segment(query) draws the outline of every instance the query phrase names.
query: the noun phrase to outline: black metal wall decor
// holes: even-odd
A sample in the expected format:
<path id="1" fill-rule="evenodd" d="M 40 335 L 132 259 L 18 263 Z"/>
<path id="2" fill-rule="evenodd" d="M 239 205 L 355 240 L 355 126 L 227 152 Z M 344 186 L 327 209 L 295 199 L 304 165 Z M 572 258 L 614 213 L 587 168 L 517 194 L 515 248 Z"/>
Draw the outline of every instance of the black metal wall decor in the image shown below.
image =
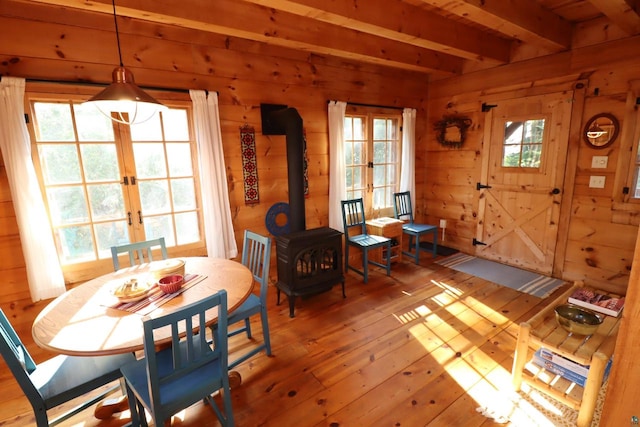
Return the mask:
<path id="1" fill-rule="evenodd" d="M 434 128 L 438 142 L 446 147 L 459 148 L 463 145 L 466 137 L 466 133 L 472 122 L 470 118 L 455 116 L 444 116 L 443 119 L 435 123 Z"/>

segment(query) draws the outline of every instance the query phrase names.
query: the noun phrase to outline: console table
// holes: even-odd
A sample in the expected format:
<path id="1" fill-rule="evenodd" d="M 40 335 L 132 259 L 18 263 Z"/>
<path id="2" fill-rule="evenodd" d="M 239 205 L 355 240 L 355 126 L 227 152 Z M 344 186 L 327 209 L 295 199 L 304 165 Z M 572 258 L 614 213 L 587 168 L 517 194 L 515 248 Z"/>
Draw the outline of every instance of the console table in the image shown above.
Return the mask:
<path id="1" fill-rule="evenodd" d="M 557 305 L 567 303 L 568 296 L 582 283 L 577 283 L 528 321 L 520 324 L 512 372 L 513 385 L 516 391 L 520 390 L 523 381 L 538 390 L 579 411 L 577 422 L 577 427 L 587 427 L 591 425 L 599 391 L 602 385 L 606 365 L 612 355 L 615 345 L 617 332 L 622 315 L 615 317 L 607 316 L 594 334 L 588 337 L 569 333 L 556 323 L 554 309 Z M 541 374 L 546 371 L 542 367 L 537 374 L 530 373 L 524 368 L 531 356 L 530 347 L 534 349 L 542 347 L 577 363 L 590 366 L 584 388 L 567 381 L 546 381 Z M 552 379 L 557 375 L 550 372 L 548 376 Z M 561 386 L 562 382 L 569 385 L 566 389 Z"/>

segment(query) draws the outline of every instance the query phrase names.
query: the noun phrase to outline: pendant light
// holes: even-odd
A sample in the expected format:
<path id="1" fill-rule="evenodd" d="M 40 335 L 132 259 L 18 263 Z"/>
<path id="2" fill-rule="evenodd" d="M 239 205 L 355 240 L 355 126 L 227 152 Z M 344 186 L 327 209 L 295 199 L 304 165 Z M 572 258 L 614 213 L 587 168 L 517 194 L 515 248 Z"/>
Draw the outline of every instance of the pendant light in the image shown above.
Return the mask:
<path id="1" fill-rule="evenodd" d="M 116 122 L 130 125 L 144 122 L 148 120 L 159 111 L 165 111 L 169 109 L 135 84 L 132 72 L 124 67 L 122 57 L 116 11 L 115 0 L 112 0 L 117 43 L 120 65 L 113 70 L 112 75 L 112 82 L 109 86 L 84 103 L 92 104 L 96 106 L 100 112 Z M 116 118 L 110 114 L 113 112 L 117 113 Z M 122 114 L 127 113 L 128 119 Z"/>

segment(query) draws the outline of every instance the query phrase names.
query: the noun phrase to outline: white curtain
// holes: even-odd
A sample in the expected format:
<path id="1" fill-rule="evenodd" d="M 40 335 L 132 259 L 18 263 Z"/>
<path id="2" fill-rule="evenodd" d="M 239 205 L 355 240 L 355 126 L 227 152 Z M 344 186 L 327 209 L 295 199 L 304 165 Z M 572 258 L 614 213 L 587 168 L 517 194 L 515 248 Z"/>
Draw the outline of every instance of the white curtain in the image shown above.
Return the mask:
<path id="1" fill-rule="evenodd" d="M 0 147 L 6 169 L 12 199 L 18 225 L 21 244 L 26 266 L 26 273 L 31 297 L 34 302 L 59 296 L 66 291 L 63 275 L 56 250 L 49 221 L 32 161 L 30 139 L 25 122 L 24 103 L 25 79 L 2 76 L 0 83 Z"/>
<path id="2" fill-rule="evenodd" d="M 226 169 L 224 160 L 217 93 L 212 92 L 207 95 L 203 90 L 190 90 L 190 95 L 193 102 L 196 137 L 199 149 L 200 169 L 204 221 L 208 257 L 233 258 L 238 254 L 237 245 L 235 239 L 229 202 Z"/>
<path id="3" fill-rule="evenodd" d="M 415 213 L 415 131 L 416 109 L 404 108 L 403 113 L 402 138 L 402 157 L 400 183 L 400 191 L 411 191 L 411 202 Z"/>
<path id="4" fill-rule="evenodd" d="M 347 102 L 335 101 L 330 101 L 328 107 L 329 147 L 329 168 L 329 227 L 339 231 L 343 231 L 343 225 L 341 207 L 341 201 L 346 198 L 346 172 L 344 154 L 344 121 Z"/>

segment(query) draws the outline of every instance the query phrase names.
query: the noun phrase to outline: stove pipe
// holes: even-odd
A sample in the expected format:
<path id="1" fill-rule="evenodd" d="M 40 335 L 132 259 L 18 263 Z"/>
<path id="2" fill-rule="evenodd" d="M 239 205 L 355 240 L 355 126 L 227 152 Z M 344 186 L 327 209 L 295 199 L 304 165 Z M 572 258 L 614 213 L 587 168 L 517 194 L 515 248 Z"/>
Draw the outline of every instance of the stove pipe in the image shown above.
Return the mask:
<path id="1" fill-rule="evenodd" d="M 295 108 L 288 107 L 269 112 L 269 121 L 283 131 L 286 136 L 286 144 L 290 214 L 289 221 L 289 228 L 291 233 L 302 231 L 306 230 L 305 215 L 304 180 L 304 172 L 303 168 L 304 160 L 304 147 L 303 120 Z"/>

